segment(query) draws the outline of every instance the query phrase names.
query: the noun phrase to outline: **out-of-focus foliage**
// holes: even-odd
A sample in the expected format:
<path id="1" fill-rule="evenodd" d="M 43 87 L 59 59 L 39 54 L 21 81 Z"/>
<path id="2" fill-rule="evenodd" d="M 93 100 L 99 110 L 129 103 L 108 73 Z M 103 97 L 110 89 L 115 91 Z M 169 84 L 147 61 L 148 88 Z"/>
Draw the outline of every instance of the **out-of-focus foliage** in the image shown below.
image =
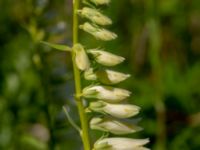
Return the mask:
<path id="1" fill-rule="evenodd" d="M 153 0 L 113 0 L 106 13 L 112 18 L 114 23 L 111 28 L 118 34 L 118 39 L 111 42 L 100 42 L 94 39 L 80 31 L 81 36 L 80 40 L 84 44 L 86 48 L 105 47 L 114 53 L 122 55 L 128 59 L 121 65 L 115 69 L 130 73 L 134 76 L 121 85 L 125 88 L 132 89 L 134 98 L 129 101 L 142 107 L 142 114 L 138 117 L 142 117 L 141 125 L 145 130 L 137 135 L 131 135 L 131 137 L 150 137 L 151 142 L 148 146 L 153 149 L 158 150 L 200 150 L 200 85 L 200 14 L 200 0 L 161 0 L 157 1 Z M 70 113 L 75 121 L 79 122 L 76 108 L 73 99 L 73 79 L 70 54 L 54 50 L 38 42 L 42 40 L 54 43 L 64 43 L 71 46 L 71 30 L 72 20 L 71 16 L 72 6 L 72 0 L 0 0 L 0 7 L 0 95 L 0 150 L 7 150 L 80 150 L 81 142 L 77 132 L 70 126 L 62 110 L 62 106 L 66 104 L 70 107 Z M 97 132 L 92 133 L 95 138 Z"/>

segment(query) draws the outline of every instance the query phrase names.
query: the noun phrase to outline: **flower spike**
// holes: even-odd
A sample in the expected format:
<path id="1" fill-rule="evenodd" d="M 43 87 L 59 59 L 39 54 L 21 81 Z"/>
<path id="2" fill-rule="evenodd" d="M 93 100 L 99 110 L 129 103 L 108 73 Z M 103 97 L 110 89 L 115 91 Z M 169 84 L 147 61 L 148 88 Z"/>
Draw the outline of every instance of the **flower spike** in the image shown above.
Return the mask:
<path id="1" fill-rule="evenodd" d="M 134 139 L 122 137 L 109 137 L 110 132 L 112 136 L 117 135 L 121 135 L 132 134 L 143 129 L 137 125 L 138 120 L 136 118 L 135 122 L 128 123 L 124 120 L 136 116 L 140 111 L 140 107 L 136 106 L 136 105 L 124 103 L 128 98 L 131 94 L 131 92 L 125 89 L 117 87 L 115 85 L 124 81 L 132 75 L 112 70 L 111 68 L 122 63 L 125 59 L 125 58 L 99 48 L 95 49 L 91 49 L 85 50 L 81 44 L 77 43 L 78 37 L 75 36 L 73 43 L 72 53 L 73 59 L 73 64 L 75 61 L 75 69 L 80 69 L 74 72 L 75 75 L 79 74 L 75 83 L 80 82 L 81 80 L 80 73 L 83 73 L 84 79 L 92 82 L 92 84 L 81 89 L 81 83 L 76 89 L 76 97 L 79 101 L 85 105 L 79 107 L 81 111 L 84 110 L 83 114 L 86 115 L 90 113 L 91 117 L 89 124 L 90 128 L 94 130 L 98 130 L 107 135 L 106 137 L 104 136 L 97 140 L 93 146 L 92 150 L 150 150 L 143 146 L 148 143 L 150 139 Z M 77 34 L 77 26 L 84 31 L 88 33 L 98 40 L 105 41 L 109 41 L 113 40 L 117 38 L 117 34 L 103 27 L 112 24 L 112 20 L 101 12 L 98 6 L 103 5 L 108 5 L 112 0 L 86 0 L 80 1 L 87 6 L 85 6 L 79 10 L 78 1 L 75 0 L 76 4 L 75 11 L 73 11 L 75 20 L 79 15 L 89 21 L 80 25 L 74 21 L 75 26 L 74 30 L 75 35 Z M 83 124 L 83 128 L 80 133 L 84 133 L 82 137 L 84 145 L 84 149 L 90 150 L 90 142 L 88 134 L 88 122 L 87 116 L 83 117 L 81 120 Z M 53 47 L 63 50 L 67 50 L 67 48 L 59 45 L 53 45 Z M 87 101 L 82 102 L 83 99 Z M 99 116 L 92 116 L 96 114 Z"/>

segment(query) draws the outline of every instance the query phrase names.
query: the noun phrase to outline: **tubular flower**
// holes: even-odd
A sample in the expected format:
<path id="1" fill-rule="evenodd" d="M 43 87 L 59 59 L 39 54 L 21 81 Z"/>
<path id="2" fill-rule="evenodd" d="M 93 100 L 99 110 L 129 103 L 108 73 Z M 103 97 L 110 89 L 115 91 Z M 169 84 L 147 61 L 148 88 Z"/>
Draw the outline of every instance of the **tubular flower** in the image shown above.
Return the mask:
<path id="1" fill-rule="evenodd" d="M 82 8 L 84 9 L 78 11 L 82 17 L 84 17 L 90 20 L 94 23 L 95 23 L 99 25 L 108 25 L 112 24 L 112 20 L 98 11 L 99 10 L 87 7 Z"/>
<path id="2" fill-rule="evenodd" d="M 99 118 L 95 117 L 97 118 L 92 118 L 91 122 L 90 120 L 90 125 L 91 129 L 99 130 L 112 133 L 118 135 L 128 134 L 136 132 L 141 130 L 142 128 L 132 124 L 123 123 L 114 119 L 110 118 Z"/>
<path id="3" fill-rule="evenodd" d="M 96 101 L 98 102 L 91 102 L 89 106 L 89 109 L 93 111 L 98 112 L 105 114 L 107 114 L 114 117 L 119 118 L 127 118 L 132 117 L 138 114 L 140 110 L 140 107 L 134 105 L 128 104 L 112 104 L 101 101 Z"/>
<path id="4" fill-rule="evenodd" d="M 97 76 L 101 83 L 108 84 L 116 84 L 121 82 L 125 80 L 131 76 L 128 74 L 126 74 L 110 70 L 106 69 L 107 70 L 100 70 L 96 72 Z"/>
<path id="5" fill-rule="evenodd" d="M 85 23 L 84 24 L 79 26 L 80 28 L 84 30 L 84 31 L 89 33 L 95 37 L 97 39 L 105 41 L 109 41 L 114 39 L 117 38 L 117 35 L 114 33 L 108 30 L 100 28 L 97 26 L 91 24 L 87 22 Z"/>
<path id="6" fill-rule="evenodd" d="M 143 146 L 149 142 L 149 139 L 134 139 L 118 137 L 119 138 L 105 138 L 101 140 L 98 140 L 94 145 L 94 149 L 92 150 L 150 150 L 144 147 Z"/>
<path id="7" fill-rule="evenodd" d="M 113 66 L 117 65 L 121 63 L 126 59 L 122 57 L 111 53 L 106 51 L 95 49 L 93 49 L 91 50 L 86 51 L 93 56 L 96 62 L 105 66 Z"/>
<path id="8" fill-rule="evenodd" d="M 107 102 L 114 103 L 120 102 L 121 101 L 129 97 L 131 93 L 130 91 L 124 89 L 111 87 L 109 86 L 90 86 L 85 88 L 84 88 L 82 93 L 83 97 L 88 98 L 93 98 L 103 100 Z"/>
<path id="9" fill-rule="evenodd" d="M 88 57 L 82 45 L 80 44 L 75 44 L 73 48 L 74 50 L 75 48 L 75 60 L 77 67 L 81 70 L 85 70 L 89 69 L 90 65 L 90 62 Z"/>
<path id="10" fill-rule="evenodd" d="M 99 80 L 101 83 L 111 85 L 119 83 L 125 80 L 131 76 L 129 74 L 125 74 L 120 72 L 114 71 L 108 69 L 104 70 L 99 70 L 95 72 L 94 72 L 92 68 L 91 68 L 87 71 L 85 71 L 84 76 L 86 80 L 94 80 L 92 81 Z"/>

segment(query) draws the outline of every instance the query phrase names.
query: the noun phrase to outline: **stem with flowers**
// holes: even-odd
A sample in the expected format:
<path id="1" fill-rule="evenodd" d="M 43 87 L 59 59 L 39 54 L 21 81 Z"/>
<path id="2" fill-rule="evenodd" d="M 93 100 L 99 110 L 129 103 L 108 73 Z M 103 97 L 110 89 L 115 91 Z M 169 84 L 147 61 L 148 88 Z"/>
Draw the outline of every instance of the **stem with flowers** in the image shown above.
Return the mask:
<path id="1" fill-rule="evenodd" d="M 129 78 L 131 75 L 112 70 L 111 67 L 121 64 L 126 59 L 122 57 L 99 48 L 87 49 L 81 44 L 78 41 L 78 28 L 79 28 L 88 33 L 96 39 L 103 41 L 110 41 L 117 38 L 117 34 L 106 29 L 104 27 L 112 24 L 112 20 L 99 10 L 99 6 L 109 4 L 111 0 L 82 0 L 85 5 L 81 10 L 79 7 L 80 0 L 73 0 L 73 47 L 71 48 L 67 46 L 42 42 L 54 48 L 64 51 L 69 51 L 72 53 L 72 57 L 75 85 L 75 98 L 80 117 L 81 127 L 78 127 L 70 117 L 67 110 L 64 108 L 69 121 L 79 132 L 82 139 L 84 150 L 150 150 L 143 146 L 148 143 L 150 139 L 135 139 L 123 137 L 125 135 L 134 133 L 140 131 L 142 128 L 137 125 L 138 121 L 137 120 L 130 124 L 127 119 L 135 116 L 140 112 L 140 107 L 132 104 L 128 104 L 127 100 L 131 95 L 130 91 L 122 88 L 116 87 L 117 84 Z M 102 136 L 95 142 L 91 149 L 91 142 L 89 136 L 89 127 L 93 130 L 98 130 L 102 132 Z M 88 80 L 92 84 L 83 88 L 81 86 L 81 80 Z M 79 25 L 78 15 L 88 20 L 84 24 Z M 88 113 L 90 113 L 91 118 L 88 119 Z M 83 79 L 80 75 L 83 74 Z M 113 136 L 117 134 L 117 137 Z"/>
<path id="2" fill-rule="evenodd" d="M 75 49 L 72 49 L 72 58 L 74 74 L 75 86 L 75 96 L 77 107 L 78 107 L 79 115 L 81 123 L 81 130 L 80 134 L 83 142 L 84 148 L 86 150 L 90 150 L 90 143 L 88 129 L 88 123 L 87 116 L 86 116 L 84 108 L 82 99 L 80 95 L 81 95 L 81 87 L 80 72 L 76 65 L 75 58 L 76 58 Z M 78 42 L 78 16 L 77 12 L 79 8 L 79 0 L 73 0 L 73 48 Z"/>

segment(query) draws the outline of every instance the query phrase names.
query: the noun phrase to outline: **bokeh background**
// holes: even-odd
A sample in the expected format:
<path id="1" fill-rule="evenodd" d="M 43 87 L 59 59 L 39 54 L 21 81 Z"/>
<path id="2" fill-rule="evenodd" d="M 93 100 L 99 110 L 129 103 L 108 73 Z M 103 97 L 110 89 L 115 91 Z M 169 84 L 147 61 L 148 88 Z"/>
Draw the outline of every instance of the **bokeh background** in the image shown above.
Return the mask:
<path id="1" fill-rule="evenodd" d="M 142 107 L 142 112 L 137 117 L 142 119 L 140 123 L 144 130 L 138 134 L 130 135 L 130 137 L 141 138 L 149 137 L 151 141 L 147 146 L 154 150 L 200 150 L 200 52 L 200 0 L 113 0 L 109 8 L 105 7 L 105 14 L 109 15 L 113 20 L 114 24 L 108 28 L 117 33 L 119 37 L 117 40 L 110 42 L 102 42 L 98 41 L 91 36 L 80 31 L 80 41 L 84 44 L 86 48 L 93 48 L 100 47 L 126 58 L 124 63 L 115 68 L 115 70 L 132 73 L 132 77 L 119 86 L 129 89 L 133 92 L 133 97 L 128 100 L 132 103 Z M 72 41 L 72 0 L 0 0 L 0 118 L 0 150 L 81 150 L 81 142 L 77 132 L 68 122 L 65 115 L 62 110 L 63 105 L 70 107 L 70 114 L 75 121 L 79 124 L 77 110 L 73 100 L 73 94 L 74 88 L 72 67 L 70 54 L 57 51 L 39 43 L 41 41 L 71 45 Z M 99 133 L 92 131 L 93 142 L 96 139 Z M 84 85 L 90 84 L 85 82 Z"/>

